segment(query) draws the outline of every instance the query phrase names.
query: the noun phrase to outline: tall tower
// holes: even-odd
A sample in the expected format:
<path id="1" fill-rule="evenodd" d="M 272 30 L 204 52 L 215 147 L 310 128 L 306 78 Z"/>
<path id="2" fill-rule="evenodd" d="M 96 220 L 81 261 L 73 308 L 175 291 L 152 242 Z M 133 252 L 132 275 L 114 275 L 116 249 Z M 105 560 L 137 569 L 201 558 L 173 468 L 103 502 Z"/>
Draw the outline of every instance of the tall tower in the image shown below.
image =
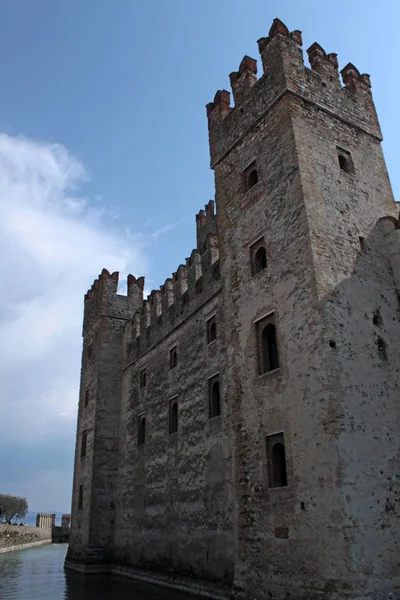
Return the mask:
<path id="1" fill-rule="evenodd" d="M 370 90 L 370 80 L 351 64 L 342 69 L 340 82 L 336 54 L 328 54 L 316 43 L 308 51 L 311 70 L 303 64 L 301 32 L 291 32 L 276 18 L 267 37 L 258 41 L 264 75 L 257 80 L 256 61 L 245 56 L 238 71 L 230 75 L 235 107 L 230 106 L 230 93 L 222 89 L 207 107 L 211 161 L 215 177 L 226 347 L 226 399 L 231 403 L 236 511 L 235 589 L 248 598 L 379 598 L 399 587 L 399 451 L 398 434 L 400 402 L 398 270 L 399 242 L 395 206 L 381 148 L 381 134 Z"/>
<path id="2" fill-rule="evenodd" d="M 82 362 L 74 472 L 70 542 L 66 564 L 73 562 L 81 564 L 83 570 L 90 570 L 90 565 L 107 562 L 112 558 L 114 538 L 115 506 L 116 502 L 115 493 L 117 486 L 121 391 L 122 343 L 123 328 L 132 315 L 142 305 L 144 280 L 128 276 L 128 296 L 117 295 L 119 273 L 111 273 L 104 269 L 85 296 Z"/>

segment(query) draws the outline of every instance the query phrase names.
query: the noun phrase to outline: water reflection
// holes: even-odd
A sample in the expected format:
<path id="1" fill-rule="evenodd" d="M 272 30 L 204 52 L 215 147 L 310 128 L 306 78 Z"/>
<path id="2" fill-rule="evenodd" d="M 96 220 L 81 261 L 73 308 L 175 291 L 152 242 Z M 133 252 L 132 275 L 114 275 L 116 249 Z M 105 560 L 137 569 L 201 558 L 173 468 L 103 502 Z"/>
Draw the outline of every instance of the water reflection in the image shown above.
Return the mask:
<path id="1" fill-rule="evenodd" d="M 0 600 L 125 600 L 129 598 L 133 600 L 195 600 L 192 596 L 171 590 L 127 579 L 112 576 L 96 575 L 85 577 L 78 573 L 68 571 L 64 571 L 63 565 L 67 548 L 65 544 L 51 545 L 0 555 Z"/>

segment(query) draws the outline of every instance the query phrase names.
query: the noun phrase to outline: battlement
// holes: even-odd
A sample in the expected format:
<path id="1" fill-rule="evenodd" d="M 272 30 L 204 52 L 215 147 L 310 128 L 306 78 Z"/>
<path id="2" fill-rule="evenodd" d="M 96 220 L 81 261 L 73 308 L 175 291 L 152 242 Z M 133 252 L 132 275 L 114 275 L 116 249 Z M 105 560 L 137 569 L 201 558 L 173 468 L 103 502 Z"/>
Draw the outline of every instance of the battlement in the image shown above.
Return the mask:
<path id="1" fill-rule="evenodd" d="M 216 221 L 214 213 L 214 202 L 210 201 L 204 210 L 200 211 L 196 216 L 198 248 L 194 249 L 183 265 L 179 265 L 177 271 L 161 285 L 158 290 L 152 290 L 125 326 L 125 339 L 126 363 L 131 362 L 146 352 L 148 348 L 170 333 L 177 326 L 214 294 L 218 291 L 220 286 L 219 249 Z"/>
<path id="2" fill-rule="evenodd" d="M 132 275 L 128 275 L 127 280 L 127 296 L 118 294 L 119 271 L 111 274 L 108 270 L 104 268 L 84 297 L 84 314 L 83 331 L 86 331 L 100 315 L 114 316 L 120 318 L 129 318 L 129 314 L 137 308 L 143 299 L 144 277 L 136 278 Z"/>
<path id="3" fill-rule="evenodd" d="M 257 64 L 255 59 L 245 56 L 241 62 L 238 71 L 229 75 L 235 106 L 231 106 L 229 91 L 223 89 L 216 92 L 214 100 L 206 106 L 209 128 L 209 134 L 212 168 L 222 159 L 250 128 L 256 125 L 285 95 L 290 94 L 299 101 L 312 103 L 320 109 L 329 111 L 333 116 L 363 129 L 370 134 L 381 140 L 381 133 L 372 99 L 370 78 L 368 74 L 361 74 L 353 64 L 349 62 L 340 72 L 336 53 L 328 53 L 316 42 L 307 49 L 311 70 L 304 65 L 301 32 L 297 30 L 291 32 L 279 19 L 274 19 L 269 35 L 258 40 L 258 46 L 263 69 L 263 76 L 257 80 Z"/>
<path id="4" fill-rule="evenodd" d="M 200 210 L 198 214 L 196 214 L 196 223 L 197 245 L 197 249 L 200 253 L 204 252 L 207 246 L 207 238 L 210 234 L 215 235 L 217 232 L 217 222 L 215 212 L 215 204 L 213 200 L 210 200 L 205 206 L 205 210 Z"/>

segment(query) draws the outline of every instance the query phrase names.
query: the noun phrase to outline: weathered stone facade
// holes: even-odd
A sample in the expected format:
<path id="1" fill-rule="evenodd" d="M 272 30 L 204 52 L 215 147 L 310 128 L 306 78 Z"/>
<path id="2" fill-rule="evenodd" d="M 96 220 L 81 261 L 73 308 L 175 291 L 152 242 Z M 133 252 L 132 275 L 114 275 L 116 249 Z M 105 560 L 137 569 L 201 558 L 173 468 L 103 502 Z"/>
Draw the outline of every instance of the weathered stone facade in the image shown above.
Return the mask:
<path id="1" fill-rule="evenodd" d="M 217 215 L 212 201 L 197 216 L 197 249 L 165 284 L 143 301 L 144 279 L 128 278 L 128 296 L 117 295 L 118 275 L 104 271 L 85 297 L 82 370 L 75 465 L 71 537 L 66 566 L 83 570 L 112 570 L 215 596 L 257 598 L 398 598 L 400 586 L 399 549 L 399 448 L 400 226 L 381 148 L 381 134 L 372 99 L 369 79 L 350 64 L 341 71 L 343 87 L 340 83 L 337 58 L 314 43 L 308 51 L 311 69 L 304 66 L 301 35 L 275 20 L 268 37 L 258 41 L 264 73 L 257 81 L 256 61 L 246 56 L 231 78 L 235 107 L 230 106 L 230 93 L 221 90 L 207 107 L 212 168 L 215 172 Z"/>

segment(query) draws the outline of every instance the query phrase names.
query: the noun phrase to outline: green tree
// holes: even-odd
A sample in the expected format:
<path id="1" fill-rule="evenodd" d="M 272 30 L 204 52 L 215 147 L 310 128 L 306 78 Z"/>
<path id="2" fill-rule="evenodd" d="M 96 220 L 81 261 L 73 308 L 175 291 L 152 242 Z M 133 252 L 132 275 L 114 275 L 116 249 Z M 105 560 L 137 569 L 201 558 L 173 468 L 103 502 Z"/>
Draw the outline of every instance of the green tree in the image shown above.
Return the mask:
<path id="1" fill-rule="evenodd" d="M 0 494 L 0 519 L 4 519 L 7 523 L 11 523 L 11 519 L 22 519 L 27 514 L 28 508 L 27 500 L 24 498 L 8 495 L 10 494 Z"/>

